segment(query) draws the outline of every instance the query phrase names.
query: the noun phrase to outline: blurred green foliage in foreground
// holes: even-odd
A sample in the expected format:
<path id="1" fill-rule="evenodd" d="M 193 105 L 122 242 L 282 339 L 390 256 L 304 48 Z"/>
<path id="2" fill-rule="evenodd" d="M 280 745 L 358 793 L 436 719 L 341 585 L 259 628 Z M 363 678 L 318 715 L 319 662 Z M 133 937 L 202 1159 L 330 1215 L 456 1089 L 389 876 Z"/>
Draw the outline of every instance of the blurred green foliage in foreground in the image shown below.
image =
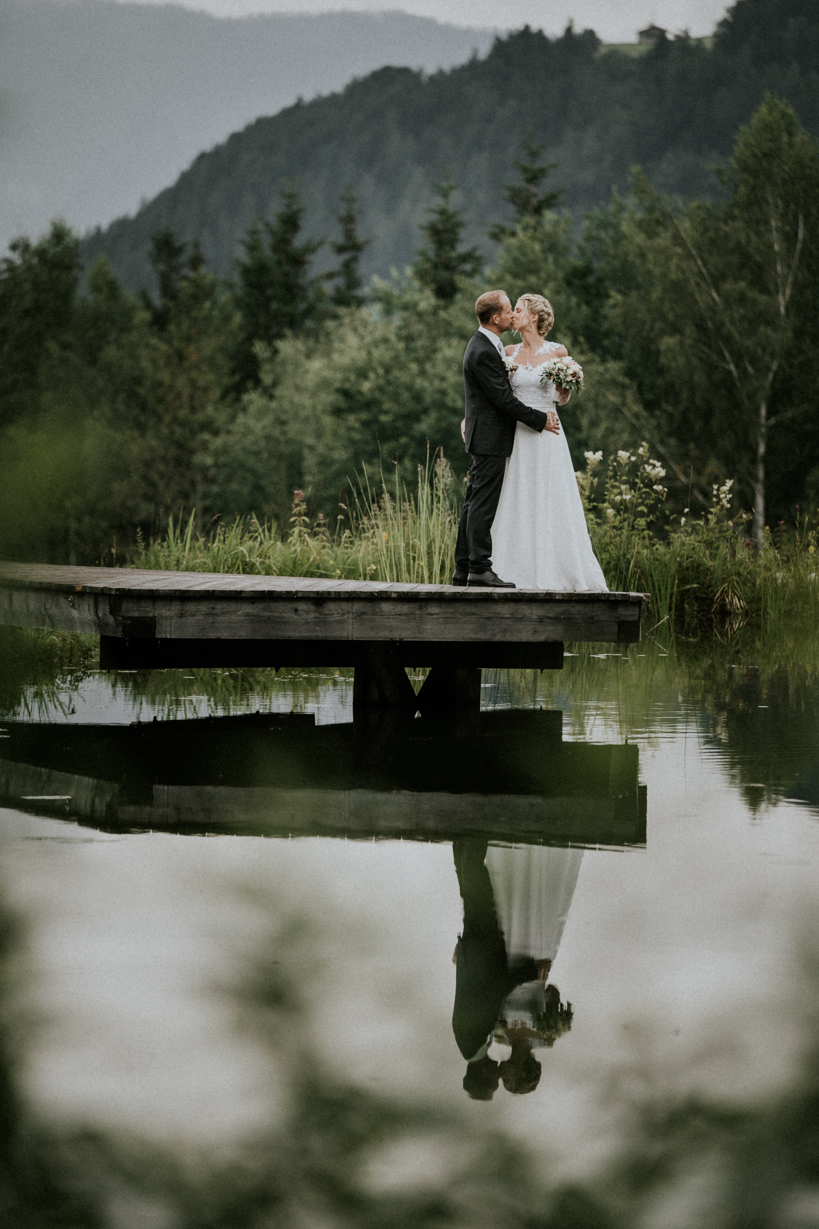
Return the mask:
<path id="1" fill-rule="evenodd" d="M 756 1102 L 676 1094 L 643 1054 L 621 1069 L 610 1092 L 612 1130 L 610 1155 L 570 1185 L 552 1180 L 548 1163 L 535 1164 L 525 1145 L 497 1130 L 484 1130 L 478 1115 L 440 1106 L 419 1095 L 374 1091 L 345 1076 L 322 1057 L 303 992 L 305 967 L 317 976 L 317 934 L 303 918 L 278 912 L 274 901 L 258 901 L 269 920 L 263 946 L 244 957 L 233 985 L 222 989 L 234 1006 L 237 1029 L 267 1050 L 271 1075 L 270 1125 L 226 1152 L 160 1145 L 94 1126 L 61 1124 L 28 1100 L 23 1076 L 28 1030 L 19 1011 L 19 984 L 35 974 L 26 959 L 24 928 L 5 908 L 0 918 L 0 1214 L 7 1229 L 114 1229 L 143 1223 L 177 1229 L 258 1229 L 262 1226 L 392 1229 L 395 1225 L 432 1229 L 610 1229 L 705 1224 L 711 1229 L 813 1225 L 819 1196 L 819 962 L 805 958 L 800 1005 L 807 1042 L 785 1089 Z"/>

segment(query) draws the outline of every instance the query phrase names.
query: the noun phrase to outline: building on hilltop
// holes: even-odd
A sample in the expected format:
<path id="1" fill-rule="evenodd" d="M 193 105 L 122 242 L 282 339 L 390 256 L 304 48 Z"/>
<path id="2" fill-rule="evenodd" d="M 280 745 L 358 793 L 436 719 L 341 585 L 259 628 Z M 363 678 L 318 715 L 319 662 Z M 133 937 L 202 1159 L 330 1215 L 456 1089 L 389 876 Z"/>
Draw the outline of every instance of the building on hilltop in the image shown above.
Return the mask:
<path id="1" fill-rule="evenodd" d="M 651 23 L 648 27 L 638 32 L 638 44 L 655 44 L 664 40 L 668 34 L 667 30 Z"/>

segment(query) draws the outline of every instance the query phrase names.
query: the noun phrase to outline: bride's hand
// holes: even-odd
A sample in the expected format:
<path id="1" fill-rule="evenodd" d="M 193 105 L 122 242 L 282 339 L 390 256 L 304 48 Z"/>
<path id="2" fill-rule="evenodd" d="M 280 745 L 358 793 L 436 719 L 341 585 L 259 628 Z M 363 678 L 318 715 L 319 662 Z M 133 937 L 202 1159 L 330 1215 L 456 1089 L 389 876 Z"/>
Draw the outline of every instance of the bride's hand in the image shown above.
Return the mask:
<path id="1" fill-rule="evenodd" d="M 559 385 L 556 384 L 555 387 L 558 395 L 557 400 L 558 405 L 563 406 L 568 402 L 572 394 L 572 390 L 563 388 Z"/>

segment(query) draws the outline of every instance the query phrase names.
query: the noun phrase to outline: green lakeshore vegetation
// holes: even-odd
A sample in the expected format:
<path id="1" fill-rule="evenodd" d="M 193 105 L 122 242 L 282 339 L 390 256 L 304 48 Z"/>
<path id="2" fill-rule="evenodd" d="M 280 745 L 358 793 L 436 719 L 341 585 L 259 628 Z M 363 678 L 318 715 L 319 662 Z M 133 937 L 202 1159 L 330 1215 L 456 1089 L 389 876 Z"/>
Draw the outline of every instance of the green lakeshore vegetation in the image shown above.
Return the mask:
<path id="1" fill-rule="evenodd" d="M 127 291 L 104 258 L 84 269 L 80 239 L 59 222 L 40 240 L 19 239 L 0 263 L 0 556 L 33 560 L 427 582 L 449 579 L 467 461 L 460 438 L 463 350 L 475 327 L 474 300 L 487 287 L 547 294 L 557 313 L 553 334 L 585 368 L 585 388 L 561 412 L 597 551 L 610 587 L 651 593 L 653 620 L 691 635 L 792 618 L 802 625 L 815 619 L 819 439 L 813 392 L 819 386 L 816 305 L 819 300 L 819 149 L 791 103 L 770 93 L 735 134 L 733 152 L 707 200 L 667 195 L 641 171 L 633 171 L 628 191 L 580 217 L 562 208 L 558 173 L 537 133 L 523 138 L 489 246 L 472 244 L 458 188 L 447 175 L 437 182 L 409 268 L 366 284 L 362 261 L 374 237 L 363 232 L 356 193 L 338 184 L 332 269 L 319 271 L 319 243 L 307 231 L 299 182 L 283 185 L 272 219 L 259 216 L 246 229 L 227 277 L 209 268 L 198 245 L 162 228 L 147 245 L 155 289 Z M 766 18 L 768 0 L 738 0 L 718 39 L 749 37 Z M 802 34 L 819 36 L 819 11 Z"/>
<path id="2" fill-rule="evenodd" d="M 643 444 L 634 452 L 619 450 L 602 473 L 602 453 L 586 452 L 585 469 L 577 474 L 594 547 L 611 589 L 649 593 L 653 603 L 645 626 L 695 636 L 713 631 L 729 637 L 747 625 L 757 630 L 786 621 L 801 629 L 813 626 L 819 616 L 819 578 L 817 574 L 818 519 L 804 516 L 792 530 L 765 531 L 760 548 L 744 535 L 749 516 L 731 513 L 732 479 L 714 487 L 704 515 L 677 514 L 667 503 L 666 471 Z M 454 548 L 460 504 L 460 486 L 444 457 L 439 457 L 432 467 L 419 468 L 414 491 L 397 482 L 374 489 L 367 481 L 355 487 L 333 526 L 321 513 L 311 522 L 302 491 L 296 491 L 288 528 L 283 533 L 276 523 L 241 518 L 198 532 L 193 513 L 184 525 L 172 520 L 165 535 L 140 545 L 134 560 L 136 567 L 165 570 L 301 576 L 423 583 L 449 583 L 454 566 Z"/>

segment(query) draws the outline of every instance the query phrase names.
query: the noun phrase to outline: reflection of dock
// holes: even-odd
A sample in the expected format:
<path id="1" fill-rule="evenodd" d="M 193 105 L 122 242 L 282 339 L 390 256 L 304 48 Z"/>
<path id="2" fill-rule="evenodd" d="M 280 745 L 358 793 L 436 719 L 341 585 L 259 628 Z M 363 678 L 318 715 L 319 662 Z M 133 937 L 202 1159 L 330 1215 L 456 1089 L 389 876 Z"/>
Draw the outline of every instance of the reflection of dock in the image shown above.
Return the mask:
<path id="1" fill-rule="evenodd" d="M 156 830 L 279 836 L 314 835 L 441 840 L 474 833 L 498 840 L 619 847 L 645 844 L 645 792 L 638 784 L 638 755 L 636 746 L 598 746 L 561 742 L 561 713 L 514 711 L 476 714 L 452 722 L 404 719 L 316 727 L 311 716 L 263 716 L 140 724 L 126 727 L 6 724 L 0 752 L 0 800 L 6 805 L 69 818 L 111 831 Z"/>
<path id="2" fill-rule="evenodd" d="M 157 668 L 175 666 L 354 666 L 355 672 L 355 706 L 427 711 L 478 706 L 481 668 L 561 668 L 564 641 L 638 642 L 644 595 L 633 593 L 557 593 L 283 577 L 164 572 L 0 563 L 0 624 L 91 633 L 100 636 L 103 668 Z M 405 666 L 431 667 L 431 673 L 417 698 L 405 673 Z"/>

